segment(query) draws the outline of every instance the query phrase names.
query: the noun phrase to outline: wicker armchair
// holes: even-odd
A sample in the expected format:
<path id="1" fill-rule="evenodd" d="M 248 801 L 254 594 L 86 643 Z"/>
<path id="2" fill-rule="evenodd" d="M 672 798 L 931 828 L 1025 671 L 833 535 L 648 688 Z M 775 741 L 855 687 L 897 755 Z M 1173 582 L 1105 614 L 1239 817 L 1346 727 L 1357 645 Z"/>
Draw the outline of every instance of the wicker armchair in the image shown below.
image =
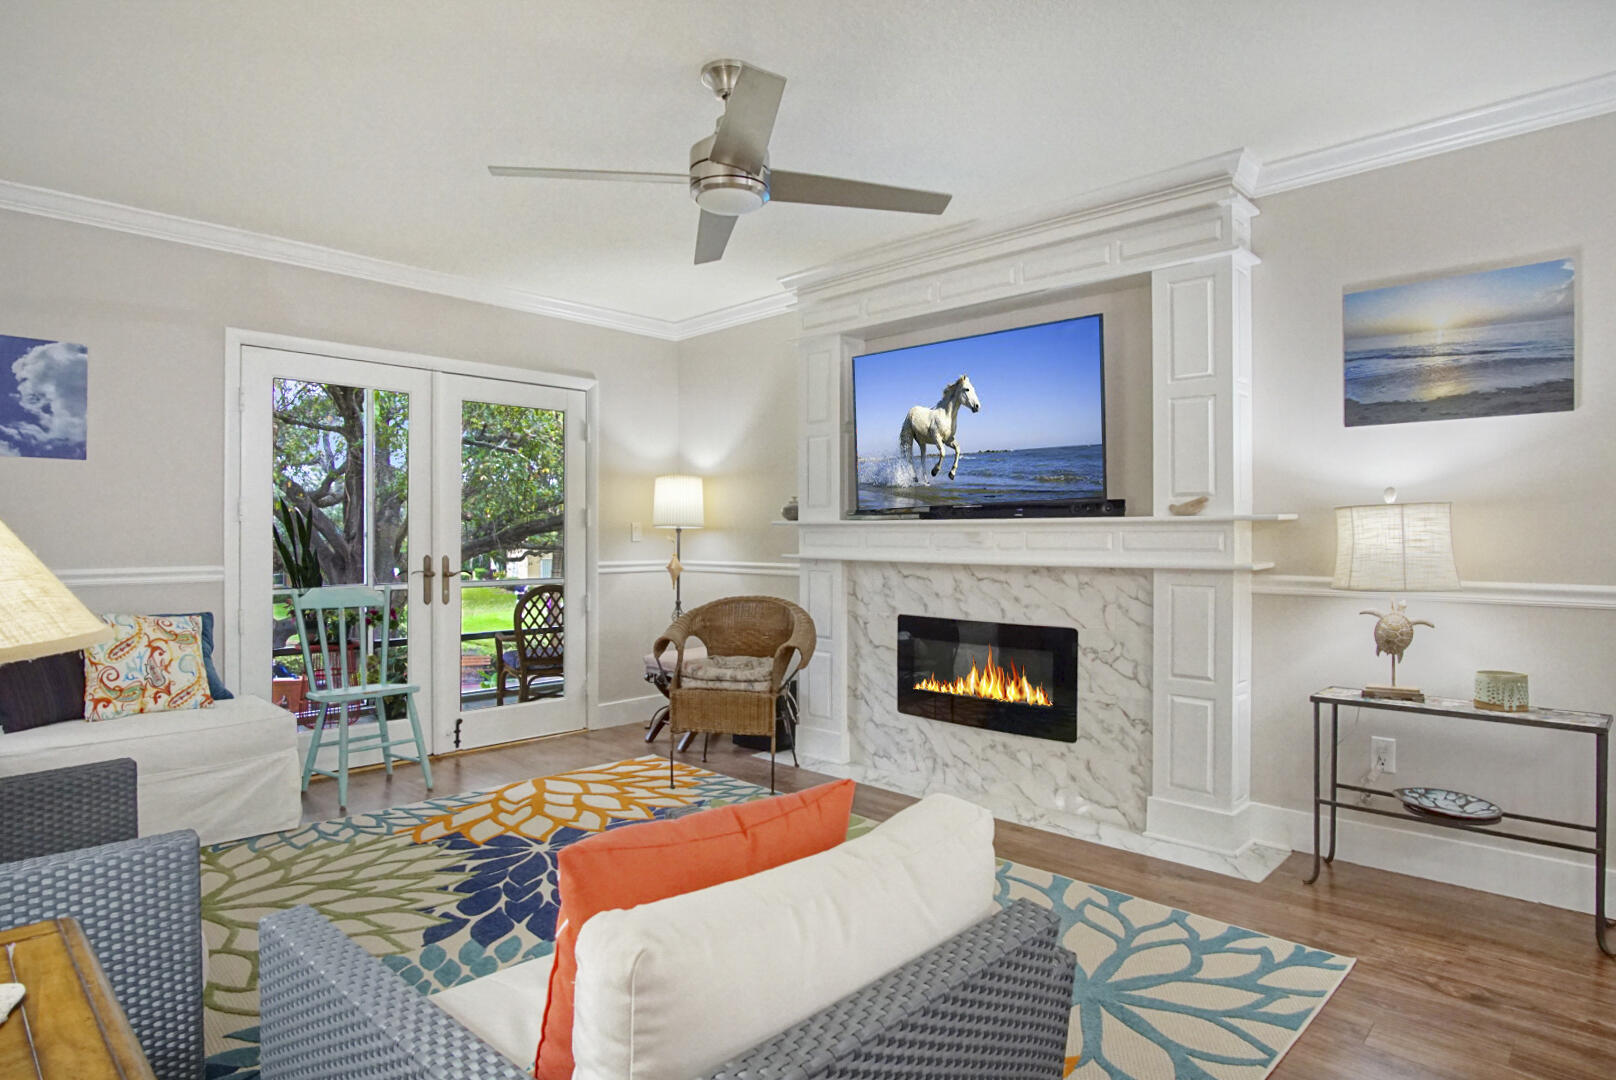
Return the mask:
<path id="1" fill-rule="evenodd" d="M 1055 1080 L 1062 1075 L 1072 1008 L 1075 958 L 1059 944 L 1060 922 L 1053 912 L 1022 899 L 709 1073 L 703 1080 L 913 1080 Z M 532 1067 L 507 1061 L 382 965 L 313 909 L 303 906 L 266 916 L 260 923 L 261 1067 L 263 1077 L 296 1077 L 300 1080 L 529 1080 Z"/>
<path id="2" fill-rule="evenodd" d="M 137 767 L 134 759 L 124 758 L 0 777 L 0 864 L 134 839 L 138 836 Z"/>
<path id="3" fill-rule="evenodd" d="M 816 632 L 812 618 L 800 606 L 777 597 L 745 596 L 716 600 L 679 616 L 652 647 L 658 657 L 671 644 L 676 650 L 676 661 L 670 693 L 670 732 L 769 736 L 772 792 L 774 785 L 777 701 L 790 679 L 807 666 L 815 652 Z M 699 639 L 709 652 L 700 673 L 686 667 L 684 646 L 691 637 Z M 764 660 L 755 671 L 724 671 L 737 657 Z M 675 740 L 670 735 L 670 785 Z"/>
<path id="4" fill-rule="evenodd" d="M 513 631 L 495 634 L 496 705 L 504 705 L 507 675 L 512 673 L 516 677 L 518 702 L 524 702 L 537 695 L 536 683 L 541 678 L 562 676 L 564 665 L 565 600 L 562 585 L 556 584 L 531 587 L 518 600 L 513 613 Z"/>
<path id="5" fill-rule="evenodd" d="M 25 859 L 0 866 L 0 930 L 64 916 L 77 918 L 158 1080 L 201 1080 L 203 1073 L 203 1010 L 204 964 L 200 901 L 201 881 L 198 837 L 187 830 Z M 70 1065 L 59 1073 L 47 1075 L 72 1075 Z M 15 1075 L 0 1065 L 0 1074 Z"/>

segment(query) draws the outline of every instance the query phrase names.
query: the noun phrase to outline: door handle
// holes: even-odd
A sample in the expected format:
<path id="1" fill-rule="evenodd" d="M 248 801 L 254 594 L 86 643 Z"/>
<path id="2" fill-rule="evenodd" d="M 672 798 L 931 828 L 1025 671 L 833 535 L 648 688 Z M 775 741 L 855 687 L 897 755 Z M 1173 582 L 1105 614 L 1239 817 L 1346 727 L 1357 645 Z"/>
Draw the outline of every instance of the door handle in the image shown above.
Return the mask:
<path id="1" fill-rule="evenodd" d="M 422 558 L 423 592 L 421 601 L 428 606 L 432 601 L 431 580 L 435 575 L 432 565 L 432 557 L 425 554 Z"/>
<path id="2" fill-rule="evenodd" d="M 443 604 L 448 605 L 451 599 L 450 592 L 451 580 L 456 576 L 451 572 L 449 558 L 445 554 L 442 558 L 441 585 L 442 592 L 441 599 Z"/>

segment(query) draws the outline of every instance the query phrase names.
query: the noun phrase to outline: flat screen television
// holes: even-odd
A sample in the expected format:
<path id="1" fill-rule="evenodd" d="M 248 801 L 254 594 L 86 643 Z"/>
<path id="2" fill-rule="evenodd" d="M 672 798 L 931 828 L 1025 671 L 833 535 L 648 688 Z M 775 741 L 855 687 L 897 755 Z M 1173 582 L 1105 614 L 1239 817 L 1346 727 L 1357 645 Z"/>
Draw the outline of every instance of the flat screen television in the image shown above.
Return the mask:
<path id="1" fill-rule="evenodd" d="M 855 513 L 862 515 L 1001 516 L 1116 513 L 1121 507 L 1106 502 L 1103 318 L 1099 314 L 856 356 L 852 362 L 857 469 Z"/>

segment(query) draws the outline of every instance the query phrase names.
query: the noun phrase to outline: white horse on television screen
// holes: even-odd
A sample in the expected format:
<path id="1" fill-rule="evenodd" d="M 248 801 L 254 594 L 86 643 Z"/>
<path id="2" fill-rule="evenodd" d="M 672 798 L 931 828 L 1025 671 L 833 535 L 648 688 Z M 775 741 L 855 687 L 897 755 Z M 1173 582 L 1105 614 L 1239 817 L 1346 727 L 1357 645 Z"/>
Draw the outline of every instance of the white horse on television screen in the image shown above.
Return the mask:
<path id="1" fill-rule="evenodd" d="M 939 474 L 945 455 L 945 447 L 953 449 L 955 455 L 948 477 L 953 480 L 958 470 L 961 452 L 957 439 L 959 409 L 963 405 L 974 413 L 980 411 L 981 403 L 967 375 L 963 374 L 944 388 L 941 399 L 933 409 L 918 404 L 909 410 L 899 434 L 899 456 L 914 469 L 917 478 L 922 474 L 927 445 L 936 447 L 938 460 L 931 470 L 933 478 Z M 918 444 L 920 456 L 919 467 L 914 466 L 911 444 Z"/>

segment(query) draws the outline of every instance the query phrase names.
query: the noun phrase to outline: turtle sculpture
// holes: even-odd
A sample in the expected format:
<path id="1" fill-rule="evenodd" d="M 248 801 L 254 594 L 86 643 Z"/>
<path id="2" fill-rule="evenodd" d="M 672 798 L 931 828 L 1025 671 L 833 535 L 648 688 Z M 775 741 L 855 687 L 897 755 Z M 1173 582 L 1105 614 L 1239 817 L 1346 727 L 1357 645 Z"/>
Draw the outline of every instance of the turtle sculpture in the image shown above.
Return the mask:
<path id="1" fill-rule="evenodd" d="M 1412 642 L 1415 626 L 1422 625 L 1434 628 L 1434 623 L 1424 619 L 1412 620 L 1405 615 L 1406 602 L 1393 599 L 1391 605 L 1391 610 L 1385 613 L 1367 609 L 1359 613 L 1377 616 L 1378 621 L 1373 633 L 1378 655 L 1387 654 L 1393 658 L 1395 672 L 1395 663 L 1401 660 L 1406 649 Z"/>

